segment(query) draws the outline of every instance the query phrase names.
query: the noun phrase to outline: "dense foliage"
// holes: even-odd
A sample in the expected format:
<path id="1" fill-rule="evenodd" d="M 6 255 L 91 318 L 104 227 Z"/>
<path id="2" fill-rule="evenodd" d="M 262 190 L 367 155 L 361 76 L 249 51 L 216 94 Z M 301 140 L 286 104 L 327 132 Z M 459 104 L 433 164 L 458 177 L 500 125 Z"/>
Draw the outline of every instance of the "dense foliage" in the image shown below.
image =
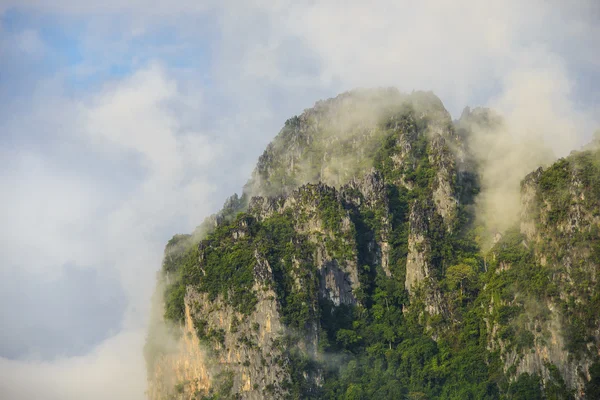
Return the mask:
<path id="1" fill-rule="evenodd" d="M 573 399 L 557 366 L 547 362 L 545 380 L 535 374 L 517 374 L 515 366 L 507 369 L 504 356 L 509 352 L 522 355 L 550 341 L 551 307 L 558 306 L 565 347 L 573 357 L 597 357 L 590 348 L 600 315 L 600 228 L 592 221 L 600 216 L 600 157 L 592 151 L 578 153 L 539 172 L 533 181 L 536 191 L 534 222 L 541 235 L 540 243 L 534 243 L 516 226 L 505 232 L 488 253 L 479 248 L 473 202 L 480 189 L 476 171 L 451 167 L 453 194 L 459 201 L 451 220 L 442 218 L 432 201 L 438 170 L 433 161 L 432 139 L 426 134 L 428 121 L 406 106 L 399 112 L 389 112 L 371 132 L 367 151 L 358 159 L 355 174 L 372 166 L 384 185 L 383 201 L 369 202 L 358 188 L 348 184 L 337 190 L 322 184 L 308 184 L 294 191 L 295 207 L 279 208 L 265 217 L 247 209 L 247 196 L 233 197 L 215 228 L 201 241 L 180 234 L 168 243 L 163 272 L 172 279 L 165 292 L 165 318 L 180 322 L 184 316 L 184 300 L 189 286 L 213 299 L 219 298 L 246 316 L 252 313 L 257 302 L 256 288 L 266 285 L 274 290 L 283 322 L 291 331 L 279 345 L 287 358 L 291 380 L 284 386 L 291 398 L 358 399 Z M 276 147 L 296 143 L 300 159 L 324 160 L 326 135 L 308 138 L 305 117 L 289 119 L 278 139 L 260 160 L 258 171 L 267 182 L 265 192 L 291 191 L 302 181 L 321 178 L 322 161 L 289 172 L 284 169 L 287 159 L 278 155 Z M 357 262 L 360 287 L 353 292 L 357 304 L 337 305 L 319 293 L 322 285 L 314 254 L 318 243 L 339 263 Z M 428 250 L 425 255 L 431 273 L 411 297 L 405 287 L 411 212 L 422 214 Z M 318 326 L 319 357 L 311 358 L 298 346 L 312 326 Z M 600 363 L 590 367 L 590 379 L 585 389 L 589 398 L 600 397 Z M 205 342 L 223 342 L 223 332 L 210 330 L 201 319 L 195 320 L 198 336 Z M 377 242 L 384 234 L 390 246 L 388 272 L 383 269 Z M 337 143 L 336 152 L 352 151 L 352 143 L 361 133 Z M 267 262 L 271 278 L 259 282 L 256 271 Z M 318 220 L 317 233 L 307 231 L 306 225 Z M 437 312 L 431 312 L 431 297 L 441 304 Z"/>
<path id="2" fill-rule="evenodd" d="M 450 235 L 428 201 L 435 172 L 429 162 L 428 143 L 423 134 L 414 141 L 413 163 L 407 163 L 402 171 L 396 170 L 390 162 L 398 151 L 397 134 L 388 136 L 382 147 L 375 164 L 388 182 L 403 180 L 413 183 L 415 190 L 410 191 L 399 185 L 387 184 L 388 205 L 392 223 L 391 242 L 393 246 L 391 261 L 393 274 L 389 277 L 382 273 L 373 274 L 363 305 L 352 308 L 323 309 L 321 325 L 327 330 L 328 350 L 335 357 L 342 357 L 345 362 L 341 370 L 329 370 L 325 385 L 319 397 L 337 399 L 407 398 L 413 399 L 438 398 L 472 399 L 498 398 L 499 393 L 494 376 L 497 372 L 497 361 L 487 353 L 485 328 L 482 324 L 480 306 L 474 301 L 480 288 L 478 276 L 481 271 L 481 260 L 470 230 L 472 219 L 466 206 L 459 209 L 458 224 Z M 441 315 L 433 316 L 424 325 L 418 304 L 410 304 L 404 285 L 406 263 L 409 207 L 416 202 L 422 202 L 422 213 L 434 214 L 428 225 L 432 246 L 430 262 L 436 267 L 438 284 L 454 291 L 453 314 L 460 322 L 452 326 Z M 366 223 L 356 225 L 363 228 L 356 234 L 360 237 L 371 237 L 378 228 L 377 224 L 368 222 L 372 212 L 364 212 Z M 415 131 L 419 128 L 410 113 L 399 120 L 398 126 L 407 132 Z M 445 326 L 448 331 L 435 342 L 426 331 L 434 326 Z M 403 312 L 408 306 L 413 310 L 409 314 Z M 368 268 L 375 270 L 381 266 L 372 265 Z"/>

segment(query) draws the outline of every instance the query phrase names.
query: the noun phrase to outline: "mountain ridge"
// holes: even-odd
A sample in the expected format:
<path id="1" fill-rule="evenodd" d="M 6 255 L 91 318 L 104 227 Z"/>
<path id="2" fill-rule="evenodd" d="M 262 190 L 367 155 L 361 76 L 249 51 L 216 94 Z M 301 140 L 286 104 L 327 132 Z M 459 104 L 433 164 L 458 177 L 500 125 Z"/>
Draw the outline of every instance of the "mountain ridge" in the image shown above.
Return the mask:
<path id="1" fill-rule="evenodd" d="M 482 157 L 469 147 L 482 127 L 494 132 L 502 122 L 490 109 L 465 110 L 459 120 L 453 122 L 439 98 L 429 92 L 401 93 L 393 89 L 373 89 L 348 92 L 323 102 L 286 122 L 284 128 L 263 153 L 242 195 L 229 198 L 220 212 L 206 220 L 193 234 L 176 236 L 168 243 L 157 290 L 157 311 L 146 344 L 150 398 L 587 398 L 597 385 L 598 354 L 593 352 L 600 334 L 594 327 L 600 316 L 584 312 L 587 306 L 597 304 L 598 290 L 583 290 L 557 275 L 583 276 L 586 282 L 596 283 L 600 261 L 552 232 L 538 227 L 563 215 L 556 210 L 576 207 L 564 217 L 579 221 L 568 232 L 580 232 L 585 221 L 588 236 L 579 239 L 588 245 L 597 244 L 600 204 L 579 201 L 580 196 L 600 197 L 591 187 L 600 181 L 599 153 L 587 150 L 527 175 L 522 182 L 519 221 L 502 232 L 490 232 L 478 219 L 477 199 L 482 189 Z M 561 267 L 566 255 L 544 245 L 535 234 L 557 239 L 572 260 L 587 262 L 586 268 Z M 536 286 L 553 282 L 563 290 L 579 290 L 571 300 Z M 165 347 L 163 337 L 172 334 L 186 338 Z M 585 165 L 573 181 L 564 170 L 576 170 L 578 165 Z M 577 333 L 577 344 L 571 346 L 568 338 Z M 340 366 L 329 363 L 331 358 L 345 361 Z M 574 333 L 568 330 L 572 319 L 577 327 Z M 570 188 L 566 194 L 561 189 L 562 182 Z"/>

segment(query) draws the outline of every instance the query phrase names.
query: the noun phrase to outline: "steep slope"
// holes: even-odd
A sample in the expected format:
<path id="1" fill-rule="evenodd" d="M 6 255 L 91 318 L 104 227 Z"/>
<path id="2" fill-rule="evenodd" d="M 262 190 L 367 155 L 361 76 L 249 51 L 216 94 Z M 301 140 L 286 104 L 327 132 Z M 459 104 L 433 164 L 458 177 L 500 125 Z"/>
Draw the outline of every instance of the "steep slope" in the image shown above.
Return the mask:
<path id="1" fill-rule="evenodd" d="M 492 295 L 490 308 L 492 325 L 490 335 L 492 348 L 499 348 L 507 370 L 512 369 L 516 375 L 524 372 L 541 375 L 545 383 L 562 385 L 574 390 L 577 397 L 600 398 L 600 392 L 586 392 L 586 383 L 591 379 L 590 366 L 599 359 L 600 330 L 600 151 L 590 150 L 582 152 L 575 152 L 546 169 L 541 168 L 528 175 L 522 182 L 522 205 L 520 226 L 508 232 L 493 251 L 495 275 L 486 291 Z"/>
<path id="2" fill-rule="evenodd" d="M 594 390 L 597 366 L 598 314 L 588 310 L 597 303 L 598 229 L 598 155 L 588 150 L 527 177 L 523 184 L 522 224 L 505 233 L 488 253 L 480 249 L 482 229 L 476 223 L 474 202 L 479 190 L 478 163 L 468 144 L 475 133 L 469 123 L 453 123 L 439 99 L 430 93 L 402 94 L 393 89 L 353 91 L 320 103 L 289 121 L 262 156 L 241 197 L 234 196 L 192 235 L 177 235 L 168 243 L 157 289 L 157 313 L 151 324 L 146 348 L 150 399 L 177 398 L 537 398 L 580 398 Z M 581 172 L 563 173 L 564 182 L 555 183 L 556 167 Z M 480 125 L 496 123 L 479 110 Z"/>

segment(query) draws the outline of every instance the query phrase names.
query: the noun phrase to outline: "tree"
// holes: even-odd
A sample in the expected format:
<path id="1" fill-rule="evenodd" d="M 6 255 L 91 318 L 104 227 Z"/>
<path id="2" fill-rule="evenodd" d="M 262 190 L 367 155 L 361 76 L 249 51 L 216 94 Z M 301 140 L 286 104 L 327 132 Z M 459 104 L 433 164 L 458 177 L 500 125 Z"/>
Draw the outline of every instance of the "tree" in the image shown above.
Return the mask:
<path id="1" fill-rule="evenodd" d="M 600 398 L 600 363 L 594 363 L 589 369 L 590 377 L 590 381 L 586 384 L 585 388 L 585 392 L 586 398 L 592 399 L 593 398 Z"/>
<path id="2" fill-rule="evenodd" d="M 510 387 L 508 393 L 511 399 L 518 400 L 542 400 L 541 385 L 539 376 L 535 375 L 531 375 L 527 373 L 522 373 L 519 377 Z"/>
<path id="3" fill-rule="evenodd" d="M 476 272 L 473 267 L 464 263 L 452 266 L 447 269 L 446 276 L 448 282 L 452 288 L 457 288 L 457 284 L 460 289 L 461 295 L 462 298 L 464 292 L 464 288 L 476 277 Z"/>
<path id="4" fill-rule="evenodd" d="M 345 398 L 347 400 L 362 400 L 366 399 L 364 392 L 360 384 L 350 384 L 347 390 L 346 389 Z"/>

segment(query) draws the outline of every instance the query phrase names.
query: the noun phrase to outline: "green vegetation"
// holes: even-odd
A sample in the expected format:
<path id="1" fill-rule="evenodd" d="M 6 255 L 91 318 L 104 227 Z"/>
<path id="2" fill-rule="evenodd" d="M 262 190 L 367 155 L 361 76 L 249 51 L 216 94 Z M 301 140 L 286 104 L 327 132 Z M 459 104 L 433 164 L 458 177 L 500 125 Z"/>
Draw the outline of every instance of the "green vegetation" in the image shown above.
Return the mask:
<path id="1" fill-rule="evenodd" d="M 538 181 L 537 202 L 538 214 L 534 215 L 534 220 L 539 230 L 544 233 L 540 250 L 545 254 L 549 264 L 546 269 L 549 285 L 546 291 L 559 306 L 563 319 L 563 335 L 567 340 L 566 349 L 577 358 L 592 355 L 587 344 L 592 342 L 597 323 L 600 318 L 600 273 L 598 267 L 600 263 L 600 230 L 598 224 L 591 222 L 600 215 L 600 151 L 573 152 L 568 158 L 560 160 L 540 174 Z"/>
<path id="2" fill-rule="evenodd" d="M 194 326 L 198 339 L 206 344 L 211 348 L 214 344 L 224 345 L 225 341 L 225 331 L 222 329 L 215 329 L 209 326 L 208 322 L 200 318 L 194 318 L 193 320 Z"/>
<path id="3" fill-rule="evenodd" d="M 519 376 L 517 381 L 510 385 L 508 393 L 509 398 L 516 400 L 542 400 L 541 380 L 539 376 L 532 376 L 526 373 Z"/>
<path id="4" fill-rule="evenodd" d="M 182 321 L 184 315 L 183 302 L 187 287 L 191 286 L 201 292 L 208 293 L 210 299 L 214 300 L 220 295 L 228 303 L 234 306 L 241 312 L 248 313 L 252 311 L 256 298 L 250 289 L 253 283 L 254 247 L 249 239 L 233 240 L 233 234 L 241 229 L 252 229 L 253 220 L 241 214 L 237 219 L 222 224 L 204 240 L 199 243 L 192 243 L 176 258 L 180 262 L 177 267 L 171 269 L 174 282 L 167 287 L 165 293 L 165 318 L 174 321 Z M 200 254 L 204 261 L 200 264 Z"/>
<path id="5" fill-rule="evenodd" d="M 473 217 L 468 206 L 474 197 L 465 195 L 465 206 L 459 208 L 457 222 L 451 234 L 427 200 L 431 193 L 435 171 L 429 162 L 427 141 L 424 135 L 416 135 L 421 129 L 409 113 L 398 122 L 401 134 L 419 136 L 413 141 L 412 162 L 407 162 L 400 171 L 392 162 L 394 156 L 399 154 L 398 133 L 391 134 L 387 137 L 374 163 L 387 182 L 411 182 L 414 189 L 410 191 L 397 184 L 388 184 L 386 190 L 388 209 L 392 228 L 390 233 L 392 277 L 386 277 L 370 256 L 369 244 L 379 233 L 382 210 L 363 207 L 351 211 L 351 216 L 356 227 L 359 261 L 368 272 L 360 278 L 364 291 L 361 304 L 355 307 L 333 307 L 325 301 L 321 302 L 321 325 L 325 332 L 323 349 L 334 357 L 344 357 L 342 369 L 328 369 L 324 389 L 315 397 L 332 399 L 361 398 L 400 398 L 491 399 L 500 397 L 499 383 L 503 380 L 498 359 L 487 351 L 487 334 L 483 320 L 481 301 L 476 298 L 481 289 L 482 261 L 472 230 Z M 420 213 L 432 216 L 427 225 L 432 244 L 431 262 L 435 267 L 439 286 L 450 288 L 450 297 L 456 296 L 457 301 L 452 303 L 453 315 L 460 322 L 451 326 L 443 315 L 429 316 L 429 328 L 425 327 L 420 316 L 425 305 L 415 298 L 410 305 L 404 286 L 408 230 L 408 214 L 410 206 L 420 203 Z M 435 342 L 426 332 L 431 327 L 445 325 L 447 331 Z M 409 306 L 412 310 L 408 315 L 402 311 Z"/>
<path id="6" fill-rule="evenodd" d="M 548 369 L 550 377 L 544 384 L 544 395 L 546 399 L 553 400 L 570 400 L 574 399 L 574 390 L 569 390 L 557 367 L 553 364 L 548 364 L 547 362 L 546 366 Z M 587 398 L 592 399 L 598 397 L 592 388 L 590 388 L 588 383 L 586 390 Z M 590 370 L 591 375 L 593 372 L 593 366 Z"/>
<path id="7" fill-rule="evenodd" d="M 184 317 L 184 300 L 186 289 L 186 285 L 182 282 L 167 287 L 165 291 L 165 313 L 164 315 L 166 319 L 174 321 L 183 321 Z"/>
<path id="8" fill-rule="evenodd" d="M 432 200 L 439 171 L 439 150 L 427 133 L 428 116 L 419 117 L 412 107 L 388 108 L 369 135 L 361 128 L 339 141 L 313 125 L 316 115 L 305 115 L 288 120 L 277 140 L 266 150 L 256 170 L 263 180 L 262 193 L 292 195 L 294 206 L 283 209 L 283 199 L 267 210 L 246 210 L 249 198 L 233 196 L 226 204 L 215 229 L 200 242 L 187 235 L 177 235 L 168 243 L 162 272 L 171 280 L 165 291 L 165 319 L 181 322 L 184 316 L 184 299 L 190 288 L 233 307 L 246 318 L 255 310 L 259 290 L 274 289 L 283 322 L 289 330 L 277 344 L 283 355 L 275 359 L 291 376 L 282 386 L 292 399 L 572 399 L 574 395 L 554 364 L 545 365 L 545 375 L 518 374 L 516 365 L 504 365 L 510 352 L 518 358 L 547 344 L 552 337 L 550 321 L 558 321 L 570 358 L 594 360 L 585 390 L 588 398 L 600 397 L 600 363 L 592 345 L 600 316 L 600 156 L 590 151 L 575 154 L 530 177 L 536 190 L 533 220 L 538 237 L 528 239 L 517 225 L 506 231 L 488 253 L 481 251 L 473 206 L 480 189 L 477 173 L 444 165 L 451 177 L 453 194 L 458 200 L 455 214 L 443 219 Z M 359 288 L 353 291 L 357 303 L 336 305 L 320 292 L 324 284 L 316 264 L 323 252 L 340 266 L 357 264 Z M 309 184 L 297 188 L 300 182 L 319 180 L 324 170 L 338 167 L 324 160 L 355 150 L 355 141 L 363 144 L 365 150 L 345 173 L 360 177 L 372 166 L 374 180 L 381 183 L 369 197 L 355 183 L 335 189 L 323 184 Z M 404 287 L 411 225 L 418 225 L 425 240 L 418 248 L 428 267 L 428 276 L 410 297 Z M 195 315 L 194 324 L 199 338 L 208 345 L 224 344 L 226 331 L 210 328 L 208 322 Z M 313 327 L 318 327 L 318 357 L 310 355 L 298 345 L 314 334 Z M 224 386 L 205 399 L 227 398 L 232 390 L 232 376 L 223 378 Z M 388 271 L 382 264 L 381 239 L 389 243 Z M 251 348 L 258 344 L 244 333 L 238 343 Z M 236 333 L 240 322 L 236 316 L 231 322 L 231 331 Z M 253 323 L 252 330 L 257 335 L 263 324 Z M 268 384 L 264 393 L 275 392 L 275 386 Z M 313 127 L 320 135 L 308 136 Z M 299 160 L 311 160 L 300 167 Z"/>
<path id="9" fill-rule="evenodd" d="M 232 372 L 221 372 L 214 378 L 213 385 L 209 391 L 208 395 L 201 396 L 198 394 L 196 398 L 203 400 L 233 400 L 239 397 L 231 393 L 233 387 L 234 381 Z"/>
<path id="10" fill-rule="evenodd" d="M 189 382 L 179 382 L 175 387 L 175 391 L 179 394 L 180 394 L 184 393 L 185 387 Z"/>
<path id="11" fill-rule="evenodd" d="M 585 388 L 585 392 L 589 399 L 596 398 L 600 398 L 600 363 L 596 362 L 591 366 L 589 371 L 591 378 L 588 382 Z"/>
<path id="12" fill-rule="evenodd" d="M 224 221 L 200 243 L 186 247 L 185 252 L 174 259 L 180 264 L 175 267 L 170 264 L 168 271 L 178 276 L 177 282 L 169 286 L 165 291 L 166 318 L 177 322 L 183 319 L 183 301 L 187 285 L 209 295 L 209 299 L 215 300 L 218 296 L 244 314 L 250 314 L 254 309 L 256 298 L 253 288 L 257 256 L 266 260 L 272 269 L 273 279 L 268 283 L 273 285 L 280 303 L 285 323 L 295 328 L 304 329 L 306 323 L 317 318 L 317 298 L 319 282 L 313 260 L 314 246 L 305 234 L 298 233 L 294 227 L 295 219 L 306 219 L 307 215 L 293 215 L 292 209 L 283 214 L 276 214 L 260 223 L 247 213 L 240 213 L 233 219 Z M 351 256 L 353 251 L 343 239 L 343 235 L 333 238 L 333 234 L 341 231 L 341 220 L 347 215 L 337 200 L 335 191 L 316 185 L 300 193 L 303 202 L 315 202 L 324 228 L 333 233 L 324 239 L 328 250 L 340 260 Z M 350 230 L 346 237 L 355 236 Z"/>
<path id="13" fill-rule="evenodd" d="M 269 262 L 273 272 L 273 282 L 282 311 L 284 323 L 294 328 L 304 329 L 307 323 L 315 318 L 315 304 L 317 300 L 318 289 L 318 280 L 312 257 L 312 244 L 308 242 L 306 236 L 297 233 L 294 228 L 291 210 L 286 213 L 274 216 L 265 221 L 258 235 L 260 242 L 259 250 Z"/>

